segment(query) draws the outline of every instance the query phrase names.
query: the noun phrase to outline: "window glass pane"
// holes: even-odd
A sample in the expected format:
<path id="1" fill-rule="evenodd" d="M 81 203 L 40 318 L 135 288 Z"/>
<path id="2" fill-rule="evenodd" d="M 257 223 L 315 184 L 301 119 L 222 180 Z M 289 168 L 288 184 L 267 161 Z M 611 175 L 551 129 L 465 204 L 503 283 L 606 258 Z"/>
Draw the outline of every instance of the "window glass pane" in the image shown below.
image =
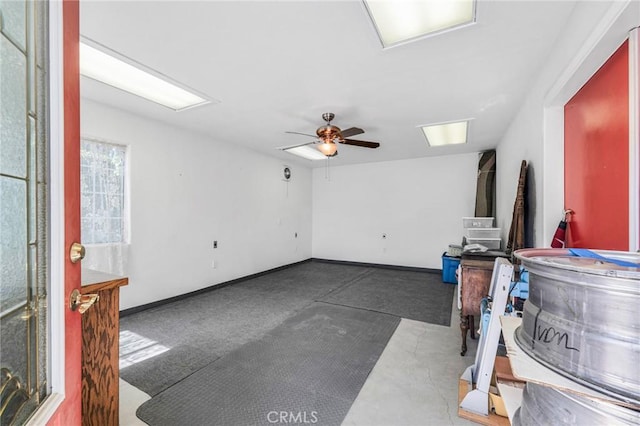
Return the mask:
<path id="1" fill-rule="evenodd" d="M 26 27 L 26 2 L 13 0 L 0 0 L 0 19 L 2 19 L 2 33 L 6 35 L 15 43 L 23 49 L 26 47 L 25 41 Z"/>
<path id="2" fill-rule="evenodd" d="M 106 222 L 107 224 L 107 219 L 103 217 L 96 217 L 93 221 L 93 226 L 92 228 L 94 232 L 93 240 L 94 238 L 94 243 L 105 243 L 110 242 L 107 237 L 107 229 Z"/>
<path id="3" fill-rule="evenodd" d="M 17 304 L 25 302 L 27 297 L 27 252 L 26 248 L 27 238 L 26 181 L 11 178 L 4 176 L 0 176 L 0 204 L 2 208 L 2 214 L 0 220 L 1 247 L 0 252 L 1 264 L 0 311 L 4 311 Z"/>
<path id="4" fill-rule="evenodd" d="M 114 243 L 125 243 L 125 213 L 124 208 L 126 147 L 117 145 L 87 140 L 83 140 L 81 154 L 82 224 L 82 239 L 87 244 Z"/>
<path id="5" fill-rule="evenodd" d="M 96 216 L 103 218 L 107 216 L 106 211 L 105 213 L 107 203 L 106 196 L 105 192 L 96 192 L 93 194 L 94 198 L 94 203 Z"/>
<path id="6" fill-rule="evenodd" d="M 92 217 L 93 209 L 92 201 L 92 197 L 91 197 L 87 195 L 82 195 L 81 200 L 81 216 L 83 219 Z M 87 242 L 83 237 L 82 241 L 86 244 Z M 82 226 L 82 230 L 86 227 Z"/>
<path id="7" fill-rule="evenodd" d="M 0 0 L 0 19 L 3 23 L 0 38 L 0 171 L 6 175 L 0 177 L 0 262 L 1 266 L 0 285 L 0 363 L 3 370 L 2 379 L 2 415 L 1 424 L 23 424 L 51 390 L 51 385 L 47 377 L 48 351 L 47 326 L 48 252 L 48 190 L 47 186 L 48 166 L 48 133 L 47 46 L 45 38 L 35 39 L 35 33 L 44 37 L 48 30 L 47 6 L 45 2 L 33 1 Z M 17 412 L 13 403 L 18 401 L 16 394 L 28 401 Z M 30 99 L 30 113 L 27 121 L 27 98 Z M 42 65 L 38 73 L 35 68 L 37 60 Z M 14 395 L 10 403 L 6 395 Z"/>
<path id="8" fill-rule="evenodd" d="M 111 240 L 114 241 L 122 241 L 122 220 L 118 218 L 113 218 L 109 220 L 109 235 Z"/>
<path id="9" fill-rule="evenodd" d="M 91 229 L 93 220 L 85 218 L 84 219 L 84 215 L 82 221 L 81 219 L 82 238 L 82 242 L 85 244 L 92 244 L 95 242 L 91 240 L 93 233 Z"/>
<path id="10" fill-rule="evenodd" d="M 29 322 L 24 320 L 23 317 L 26 311 L 26 303 L 23 307 L 5 315 L 1 322 L 2 333 L 0 335 L 0 355 L 2 359 L 2 368 L 8 369 L 15 378 L 15 382 L 25 383 L 28 376 L 28 367 L 27 363 L 28 355 L 27 347 L 30 343 L 28 336 L 27 329 Z M 24 282 L 22 289 L 25 289 Z"/>
<path id="11" fill-rule="evenodd" d="M 26 127 L 26 112 L 27 104 L 25 71 L 26 73 L 26 59 L 23 53 L 21 52 L 2 35 L 0 35 L 0 82 L 0 115 L 2 119 L 2 126 L 0 126 L 0 171 L 3 173 L 26 178 Z"/>
<path id="12" fill-rule="evenodd" d="M 90 198 L 87 194 L 93 191 L 93 176 L 91 173 L 91 168 L 83 165 L 81 168 L 81 177 L 82 175 L 81 184 L 81 191 L 83 195 L 82 200 L 83 203 L 87 200 L 87 202 Z M 85 207 L 84 203 L 83 208 Z"/>

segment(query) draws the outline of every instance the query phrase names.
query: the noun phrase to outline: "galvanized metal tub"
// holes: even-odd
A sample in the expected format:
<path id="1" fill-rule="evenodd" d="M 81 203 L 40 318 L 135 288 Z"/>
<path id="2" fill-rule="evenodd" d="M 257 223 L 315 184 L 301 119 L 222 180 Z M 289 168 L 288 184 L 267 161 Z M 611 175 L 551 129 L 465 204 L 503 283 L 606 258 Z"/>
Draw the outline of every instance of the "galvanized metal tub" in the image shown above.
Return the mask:
<path id="1" fill-rule="evenodd" d="M 539 385 L 530 382 L 525 385 L 522 402 L 513 419 L 513 426 L 564 425 L 640 425 L 640 412 L 603 401 L 592 399 L 556 389 Z"/>
<path id="2" fill-rule="evenodd" d="M 529 297 L 524 306 L 522 325 L 515 331 L 515 340 L 521 349 L 540 362 L 571 379 L 625 402 L 640 406 L 640 269 L 620 266 L 610 263 L 572 255 L 567 249 L 527 249 L 515 251 L 515 255 L 530 272 Z M 593 251 L 602 256 L 640 264 L 640 254 L 636 253 L 605 251 Z"/>

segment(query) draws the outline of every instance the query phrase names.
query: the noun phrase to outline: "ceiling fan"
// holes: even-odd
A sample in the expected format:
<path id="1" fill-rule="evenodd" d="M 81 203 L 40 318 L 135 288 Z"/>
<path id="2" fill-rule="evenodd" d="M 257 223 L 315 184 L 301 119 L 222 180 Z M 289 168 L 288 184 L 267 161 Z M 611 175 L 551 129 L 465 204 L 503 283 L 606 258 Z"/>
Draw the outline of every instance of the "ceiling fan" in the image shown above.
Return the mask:
<path id="1" fill-rule="evenodd" d="M 317 144 L 318 150 L 328 157 L 332 157 L 337 155 L 337 147 L 336 142 L 343 144 L 371 148 L 377 148 L 381 145 L 377 142 L 349 139 L 351 137 L 365 132 L 362 128 L 352 127 L 342 130 L 331 123 L 335 116 L 333 113 L 323 113 L 322 117 L 326 124 L 318 128 L 315 136 L 310 134 L 288 131 L 284 133 L 297 134 L 318 138 L 316 141 L 296 146 L 313 144 Z M 294 146 L 284 148 L 282 149 L 292 148 Z"/>

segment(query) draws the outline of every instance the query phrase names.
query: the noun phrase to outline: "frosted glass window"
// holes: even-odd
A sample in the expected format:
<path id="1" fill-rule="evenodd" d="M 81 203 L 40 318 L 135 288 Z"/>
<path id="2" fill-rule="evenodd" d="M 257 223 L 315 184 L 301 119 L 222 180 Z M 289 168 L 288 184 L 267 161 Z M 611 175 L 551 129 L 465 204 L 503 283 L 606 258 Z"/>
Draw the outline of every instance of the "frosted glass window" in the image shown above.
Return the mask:
<path id="1" fill-rule="evenodd" d="M 49 140 L 48 105 L 48 53 L 46 38 L 48 31 L 48 2 L 34 1 L 0 0 L 0 163 L 0 364 L 2 368 L 2 384 L 10 383 L 21 391 L 2 393 L 1 424 L 22 425 L 51 391 L 51 382 L 47 376 L 47 365 L 49 361 L 48 329 L 49 283 L 49 260 L 48 149 Z M 36 73 L 36 63 L 40 65 Z"/>
<path id="2" fill-rule="evenodd" d="M 0 35 L 0 96 L 0 114 L 2 121 L 0 128 L 0 171 L 5 174 L 25 178 L 27 173 L 26 168 L 27 88 L 25 74 L 27 70 L 26 56 L 7 39 L 4 35 Z"/>
<path id="3" fill-rule="evenodd" d="M 0 0 L 0 19 L 2 22 L 2 33 L 7 36 L 22 49 L 26 49 L 26 38 L 25 40 L 27 11 L 26 2 L 13 0 Z"/>
<path id="4" fill-rule="evenodd" d="M 125 146 L 89 140 L 83 140 L 81 146 L 81 214 L 82 242 L 88 244 L 126 243 L 126 229 L 125 192 L 126 150 Z"/>
<path id="5" fill-rule="evenodd" d="M 2 262 L 0 294 L 0 311 L 3 312 L 15 305 L 27 299 L 27 290 L 25 284 L 27 280 L 27 250 L 26 245 L 27 239 L 26 182 L 18 179 L 0 176 L 0 204 L 3 213 L 0 219 L 0 231 L 2 236 L 1 241 L 0 258 Z"/>

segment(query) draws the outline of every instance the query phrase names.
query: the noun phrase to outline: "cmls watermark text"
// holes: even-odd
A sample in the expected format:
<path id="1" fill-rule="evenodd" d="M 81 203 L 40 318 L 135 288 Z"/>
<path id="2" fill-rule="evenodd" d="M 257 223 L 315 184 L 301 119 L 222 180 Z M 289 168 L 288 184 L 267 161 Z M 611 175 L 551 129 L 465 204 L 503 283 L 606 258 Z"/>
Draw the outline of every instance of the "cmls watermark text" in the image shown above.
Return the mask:
<path id="1" fill-rule="evenodd" d="M 274 424 L 278 423 L 283 424 L 314 424 L 318 422 L 318 413 L 315 411 L 308 412 L 304 411 L 293 412 L 289 411 L 270 411 L 267 415 L 268 422 Z"/>

